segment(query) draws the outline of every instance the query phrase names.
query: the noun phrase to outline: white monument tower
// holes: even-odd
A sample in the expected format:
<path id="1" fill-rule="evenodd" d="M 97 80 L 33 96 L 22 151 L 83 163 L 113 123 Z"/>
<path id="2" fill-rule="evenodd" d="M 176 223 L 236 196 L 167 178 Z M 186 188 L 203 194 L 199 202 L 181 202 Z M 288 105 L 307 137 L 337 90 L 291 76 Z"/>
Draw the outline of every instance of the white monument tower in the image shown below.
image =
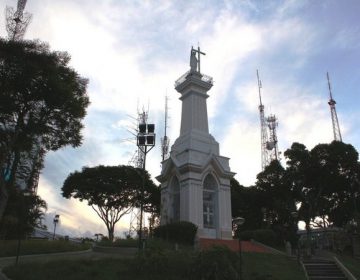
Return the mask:
<path id="1" fill-rule="evenodd" d="M 212 239 L 232 239 L 231 199 L 230 188 L 230 180 L 234 175 L 229 166 L 229 158 L 220 156 L 218 143 L 209 132 L 206 100 L 208 97 L 207 92 L 214 85 L 211 77 L 201 74 L 200 69 L 200 55 L 204 53 L 197 49 L 192 48 L 190 58 L 190 70 L 175 82 L 175 88 L 181 95 L 182 107 L 181 126 L 180 135 L 171 148 L 170 157 L 163 162 L 161 174 L 157 178 L 161 185 L 161 225 L 177 221 L 189 221 L 198 226 L 197 238 Z"/>

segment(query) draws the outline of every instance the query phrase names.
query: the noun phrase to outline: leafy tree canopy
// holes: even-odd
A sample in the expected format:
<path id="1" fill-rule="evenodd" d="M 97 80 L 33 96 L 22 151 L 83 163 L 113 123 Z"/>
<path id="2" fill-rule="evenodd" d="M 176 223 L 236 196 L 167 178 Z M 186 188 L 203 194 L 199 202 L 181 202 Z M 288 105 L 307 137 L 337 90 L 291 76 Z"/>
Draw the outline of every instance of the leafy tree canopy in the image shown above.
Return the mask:
<path id="1" fill-rule="evenodd" d="M 20 169 L 20 165 L 26 165 L 33 153 L 44 153 L 49 150 L 56 150 L 66 145 L 79 146 L 82 140 L 81 130 L 83 126 L 81 122 L 85 115 L 89 100 L 86 91 L 88 81 L 80 76 L 76 71 L 69 66 L 70 58 L 69 53 L 63 52 L 51 51 L 48 44 L 40 41 L 10 41 L 0 38 L 0 168 L 0 221 L 5 210 L 8 197 L 8 189 L 17 185 L 17 178 L 26 177 Z"/>
<path id="2" fill-rule="evenodd" d="M 17 189 L 10 189 L 8 202 L 6 210 L 3 218 L 0 223 L 0 237 L 4 239 L 16 239 L 20 237 L 22 238 L 27 235 L 32 233 L 35 227 L 46 228 L 43 224 L 44 211 L 47 209 L 47 205 L 45 201 L 41 199 L 38 195 L 32 194 L 25 196 L 21 190 Z"/>
<path id="3" fill-rule="evenodd" d="M 86 200 L 105 224 L 108 230 L 110 240 L 114 239 L 114 228 L 117 222 L 126 214 L 130 212 L 133 207 L 138 207 L 142 198 L 145 204 L 150 208 L 151 195 L 159 191 L 155 184 L 151 180 L 149 174 L 145 171 L 129 166 L 120 165 L 120 166 L 100 166 L 94 167 L 84 167 L 81 172 L 76 171 L 68 176 L 63 185 L 62 190 L 62 195 L 66 198 L 76 198 L 81 201 Z M 144 192 L 141 192 L 144 179 Z"/>
<path id="4" fill-rule="evenodd" d="M 360 195 L 359 183 L 360 173 L 358 158 L 358 153 L 352 145 L 336 141 L 329 144 L 320 144 L 316 146 L 309 152 L 303 144 L 295 143 L 284 153 L 287 160 L 287 175 L 292 188 L 296 196 L 297 201 L 301 203 L 300 214 L 307 224 L 309 226 L 311 220 L 318 216 L 328 216 L 330 222 L 337 226 L 344 226 L 358 211 Z"/>
<path id="5" fill-rule="evenodd" d="M 88 81 L 78 75 L 78 73 L 69 66 L 70 57 L 68 53 L 51 51 L 48 44 L 38 41 L 8 41 L 0 38 L 0 101 L 1 145 L 8 144 L 21 144 L 25 145 L 27 140 L 32 139 L 36 136 L 41 137 L 43 145 L 49 150 L 55 150 L 65 145 L 70 144 L 74 146 L 80 145 L 82 138 L 80 132 L 82 126 L 81 122 L 85 115 L 89 101 L 86 91 Z"/>
<path id="6" fill-rule="evenodd" d="M 238 181 L 233 177 L 230 182 L 231 194 L 231 198 L 232 214 L 233 218 L 238 217 L 242 217 L 246 220 L 243 226 L 242 224 L 241 230 L 254 229 L 258 229 L 262 227 L 262 223 L 263 217 L 261 210 L 264 204 L 264 197 L 260 191 L 253 186 L 247 187 L 240 185 Z"/>

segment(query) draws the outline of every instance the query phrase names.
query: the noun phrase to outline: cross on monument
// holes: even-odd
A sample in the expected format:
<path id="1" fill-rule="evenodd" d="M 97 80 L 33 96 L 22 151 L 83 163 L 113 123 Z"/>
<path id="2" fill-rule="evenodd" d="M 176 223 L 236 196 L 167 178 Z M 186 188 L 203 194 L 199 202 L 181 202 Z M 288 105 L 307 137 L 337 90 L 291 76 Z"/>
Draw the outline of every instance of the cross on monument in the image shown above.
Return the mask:
<path id="1" fill-rule="evenodd" d="M 191 60 L 194 58 L 195 58 L 197 66 L 196 68 L 198 69 L 193 69 L 193 67 L 191 66 L 193 70 L 194 70 L 200 73 L 200 55 L 203 54 L 201 55 L 206 55 L 205 53 L 200 51 L 200 47 L 198 45 L 198 49 L 194 49 L 192 45 L 191 54 Z M 194 54 L 197 53 L 198 55 L 197 59 L 192 55 Z M 190 65 L 193 65 L 194 61 L 191 61 L 190 61 Z"/>
<path id="2" fill-rule="evenodd" d="M 213 216 L 213 212 L 211 208 L 209 207 L 211 206 L 206 206 L 204 213 L 204 214 L 206 218 L 206 222 L 209 226 L 210 222 L 210 218 Z"/>

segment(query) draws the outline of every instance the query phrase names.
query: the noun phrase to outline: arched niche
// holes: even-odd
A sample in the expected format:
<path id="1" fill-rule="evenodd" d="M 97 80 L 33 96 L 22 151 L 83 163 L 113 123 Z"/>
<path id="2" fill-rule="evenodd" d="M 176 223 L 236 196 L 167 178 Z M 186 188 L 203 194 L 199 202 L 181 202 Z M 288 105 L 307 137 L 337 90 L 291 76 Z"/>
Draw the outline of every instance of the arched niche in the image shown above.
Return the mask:
<path id="1" fill-rule="evenodd" d="M 217 202 L 218 188 L 218 184 L 213 175 L 212 174 L 208 174 L 205 178 L 203 184 L 203 227 L 206 229 L 215 229 L 217 225 Z"/>
<path id="2" fill-rule="evenodd" d="M 178 179 L 176 176 L 172 176 L 174 177 L 171 180 L 170 189 L 171 211 L 170 218 L 171 222 L 175 222 L 180 221 L 180 184 Z"/>

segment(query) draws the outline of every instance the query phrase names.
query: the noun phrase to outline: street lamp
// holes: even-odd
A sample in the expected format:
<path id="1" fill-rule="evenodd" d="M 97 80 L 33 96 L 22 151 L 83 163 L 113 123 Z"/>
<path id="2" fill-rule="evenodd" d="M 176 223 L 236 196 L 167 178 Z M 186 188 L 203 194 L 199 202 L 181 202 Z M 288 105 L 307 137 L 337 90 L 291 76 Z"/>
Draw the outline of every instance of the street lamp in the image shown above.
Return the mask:
<path id="1" fill-rule="evenodd" d="M 26 190 L 20 192 L 20 204 L 21 204 L 19 208 L 20 210 L 20 214 L 18 218 L 18 242 L 16 258 L 15 263 L 16 267 L 18 265 L 19 255 L 20 255 L 21 239 L 22 232 L 21 229 L 21 225 L 24 223 L 26 226 L 26 215 L 24 218 L 24 209 L 25 199 L 23 198 L 31 196 L 32 193 L 30 191 Z"/>
<path id="2" fill-rule="evenodd" d="M 56 226 L 59 222 L 59 219 L 60 215 L 56 214 L 53 220 L 54 226 L 53 240 L 55 240 L 55 236 Z"/>
<path id="3" fill-rule="evenodd" d="M 239 261 L 240 259 L 239 266 L 239 280 L 243 279 L 242 278 L 242 258 L 241 243 L 240 226 L 244 224 L 245 220 L 246 219 L 241 217 L 237 217 L 233 219 L 233 224 L 236 225 L 236 228 L 238 232 L 239 238 L 238 236 L 239 252 Z"/>
<path id="4" fill-rule="evenodd" d="M 142 227 L 143 219 L 143 207 L 144 191 L 145 177 L 144 179 L 146 167 L 146 156 L 149 151 L 155 146 L 155 126 L 156 125 L 152 124 L 141 123 L 138 128 L 137 141 L 137 145 L 140 151 L 141 151 L 143 155 L 142 170 L 143 168 L 142 177 L 141 195 L 140 202 L 140 218 L 139 241 L 139 250 L 143 249 L 142 248 L 142 242 L 143 236 L 142 231 L 143 231 Z"/>

